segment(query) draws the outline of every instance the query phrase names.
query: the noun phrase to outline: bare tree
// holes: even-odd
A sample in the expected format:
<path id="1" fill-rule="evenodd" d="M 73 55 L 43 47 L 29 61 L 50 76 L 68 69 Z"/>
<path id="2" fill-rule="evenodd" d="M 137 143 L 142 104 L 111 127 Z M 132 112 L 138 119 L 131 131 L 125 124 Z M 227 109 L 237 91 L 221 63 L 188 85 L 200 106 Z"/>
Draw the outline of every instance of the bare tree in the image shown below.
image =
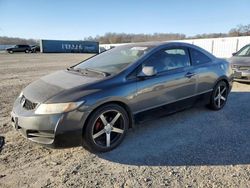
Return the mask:
<path id="1" fill-rule="evenodd" d="M 194 38 L 192 39 L 199 38 L 216 38 L 220 37 L 237 36 L 250 36 L 250 24 L 246 25 L 239 25 L 234 28 L 233 28 L 227 33 L 215 33 L 201 34 L 190 37 L 186 37 L 186 35 L 181 33 L 163 33 L 145 34 L 141 33 L 141 34 L 116 33 L 109 32 L 105 34 L 102 36 L 97 35 L 96 37 L 88 36 L 90 37 L 85 37 L 84 40 L 93 41 L 97 41 L 103 44 L 124 43 L 137 42 L 158 41 L 179 40 L 189 38 L 187 39 Z M 14 38 L 2 36 L 2 38 L 0 35 L 0 44 L 4 45 L 21 44 L 35 45 L 39 44 L 39 40 L 31 39 Z"/>
<path id="2" fill-rule="evenodd" d="M 163 33 L 145 34 L 134 34 L 118 33 L 114 33 L 108 32 L 110 33 L 107 33 L 103 36 L 97 36 L 93 39 L 96 41 L 98 41 L 101 43 L 122 43 L 137 42 L 156 41 L 160 41 L 177 40 L 184 39 L 187 37 L 183 34 L 175 33 Z M 84 38 L 87 39 L 89 38 Z"/>
<path id="3" fill-rule="evenodd" d="M 246 25 L 239 25 L 235 28 L 232 28 L 229 32 L 229 36 L 249 36 L 250 34 L 250 24 Z"/>
<path id="4" fill-rule="evenodd" d="M 7 37 L 3 36 L 2 38 L 0 35 L 0 44 L 3 45 L 9 45 L 22 44 L 35 45 L 39 44 L 39 41 L 37 40 L 31 39 L 27 39 L 17 38 Z"/>

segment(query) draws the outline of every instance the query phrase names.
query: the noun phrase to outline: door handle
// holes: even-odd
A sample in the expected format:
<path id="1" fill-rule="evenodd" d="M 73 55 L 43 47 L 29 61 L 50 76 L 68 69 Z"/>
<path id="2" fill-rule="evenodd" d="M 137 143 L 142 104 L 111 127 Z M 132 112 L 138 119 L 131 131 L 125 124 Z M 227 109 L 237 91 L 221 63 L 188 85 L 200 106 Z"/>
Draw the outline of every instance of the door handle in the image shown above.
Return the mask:
<path id="1" fill-rule="evenodd" d="M 196 73 L 193 73 L 189 72 L 187 73 L 186 73 L 185 77 L 190 78 L 196 75 Z"/>

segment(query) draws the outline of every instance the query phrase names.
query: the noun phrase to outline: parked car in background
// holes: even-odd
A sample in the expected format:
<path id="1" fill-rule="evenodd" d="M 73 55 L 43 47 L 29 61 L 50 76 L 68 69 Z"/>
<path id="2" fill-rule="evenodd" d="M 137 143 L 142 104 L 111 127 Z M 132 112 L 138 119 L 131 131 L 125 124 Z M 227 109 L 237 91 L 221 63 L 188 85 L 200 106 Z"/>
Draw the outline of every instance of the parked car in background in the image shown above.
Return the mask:
<path id="1" fill-rule="evenodd" d="M 8 48 L 6 48 L 6 51 L 9 53 L 19 52 L 23 52 L 27 53 L 31 52 L 31 47 L 28 45 L 15 45 L 15 46 Z"/>
<path id="2" fill-rule="evenodd" d="M 31 45 L 30 47 L 31 49 L 32 54 L 33 53 L 40 52 L 40 46 L 36 45 Z"/>
<path id="3" fill-rule="evenodd" d="M 16 100 L 11 114 L 13 126 L 31 141 L 53 147 L 68 147 L 81 145 L 93 151 L 104 152 L 111 150 L 118 146 L 124 138 L 128 128 L 133 127 L 136 118 L 146 112 L 153 114 L 152 110 L 160 109 L 166 113 L 172 113 L 193 106 L 197 101 L 201 101 L 213 110 L 220 110 L 225 106 L 232 84 L 232 71 L 228 61 L 218 59 L 206 51 L 194 45 L 183 43 L 154 43 L 142 43 L 119 46 L 95 56 L 65 70 L 59 71 L 41 78 L 27 86 L 20 94 Z"/>
<path id="4" fill-rule="evenodd" d="M 239 50 L 238 52 L 232 54 L 234 55 L 228 60 L 230 63 L 234 72 L 234 80 L 236 81 L 245 82 L 249 82 L 250 84 L 250 43 Z"/>
<path id="5" fill-rule="evenodd" d="M 102 52 L 108 51 L 103 47 L 99 47 L 99 53 L 104 53 Z"/>

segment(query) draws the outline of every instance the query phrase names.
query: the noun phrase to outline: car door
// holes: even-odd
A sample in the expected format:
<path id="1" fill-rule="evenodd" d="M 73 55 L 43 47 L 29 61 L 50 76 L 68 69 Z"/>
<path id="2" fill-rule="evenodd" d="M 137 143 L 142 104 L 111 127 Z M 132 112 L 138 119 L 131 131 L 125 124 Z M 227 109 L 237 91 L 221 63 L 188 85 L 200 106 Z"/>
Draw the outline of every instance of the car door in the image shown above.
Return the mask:
<path id="1" fill-rule="evenodd" d="M 17 45 L 13 48 L 13 52 L 19 52 L 19 45 Z"/>
<path id="2" fill-rule="evenodd" d="M 25 52 L 26 48 L 26 45 L 20 45 L 20 47 L 19 51 L 21 52 Z"/>
<path id="3" fill-rule="evenodd" d="M 202 52 L 196 49 L 190 47 L 189 49 L 192 63 L 194 67 L 197 77 L 197 93 L 195 94 L 202 94 L 208 92 L 209 92 L 212 90 L 217 79 L 217 75 L 216 72 L 218 69 L 220 65 L 216 63 L 212 63 L 213 60 L 205 54 Z"/>
<path id="4" fill-rule="evenodd" d="M 142 79 L 137 79 L 137 91 L 135 99 L 136 101 L 134 108 L 134 111 L 138 112 L 142 111 L 167 104 L 173 103 L 192 96 L 195 94 L 196 90 L 197 78 L 193 68 L 191 65 L 190 60 L 188 49 L 184 47 L 175 47 L 173 48 L 168 48 L 160 50 L 152 55 L 140 66 L 139 71 L 145 66 L 153 66 L 157 73 L 155 76 L 149 77 Z"/>
<path id="5" fill-rule="evenodd" d="M 23 52 L 24 50 L 24 49 L 23 45 L 18 45 L 17 50 L 17 52 Z"/>

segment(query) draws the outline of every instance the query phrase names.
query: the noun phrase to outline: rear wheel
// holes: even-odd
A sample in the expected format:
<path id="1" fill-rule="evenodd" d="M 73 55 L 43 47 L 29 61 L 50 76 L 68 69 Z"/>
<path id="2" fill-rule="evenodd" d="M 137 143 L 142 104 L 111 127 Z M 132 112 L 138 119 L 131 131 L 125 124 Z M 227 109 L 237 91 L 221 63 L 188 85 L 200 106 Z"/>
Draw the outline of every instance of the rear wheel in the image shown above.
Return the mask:
<path id="1" fill-rule="evenodd" d="M 126 111 L 120 106 L 115 104 L 109 104 L 104 106 L 103 106 L 96 110 L 90 117 L 83 134 L 83 145 L 88 149 L 95 152 L 106 152 L 111 150 L 118 146 L 122 141 L 123 140 L 128 129 L 129 123 L 128 115 Z"/>
<path id="2" fill-rule="evenodd" d="M 211 97 L 209 107 L 213 110 L 218 110 L 222 109 L 225 105 L 227 101 L 228 96 L 228 92 L 229 92 L 227 84 L 226 85 L 225 81 L 221 81 L 219 82 L 218 82 L 214 89 L 212 94 Z"/>

